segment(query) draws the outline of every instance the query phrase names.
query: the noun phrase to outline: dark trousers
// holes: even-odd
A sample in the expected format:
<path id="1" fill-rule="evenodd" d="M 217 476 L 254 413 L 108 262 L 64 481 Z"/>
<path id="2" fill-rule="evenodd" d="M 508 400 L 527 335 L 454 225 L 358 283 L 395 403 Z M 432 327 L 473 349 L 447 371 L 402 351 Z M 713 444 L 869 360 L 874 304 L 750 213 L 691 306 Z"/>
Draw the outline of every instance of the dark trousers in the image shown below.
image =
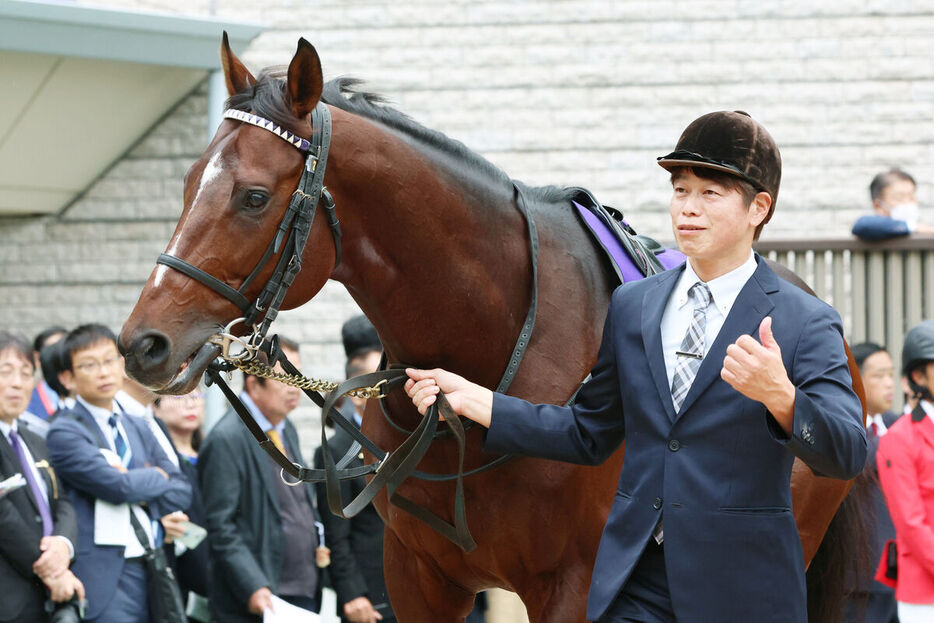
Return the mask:
<path id="1" fill-rule="evenodd" d="M 676 623 L 671 603 L 664 558 L 664 547 L 656 543 L 651 537 L 634 571 L 598 623 Z"/>
<path id="2" fill-rule="evenodd" d="M 101 615 L 91 623 L 148 623 L 149 619 L 147 592 L 147 572 L 142 558 L 134 558 L 125 560 L 114 596 Z"/>

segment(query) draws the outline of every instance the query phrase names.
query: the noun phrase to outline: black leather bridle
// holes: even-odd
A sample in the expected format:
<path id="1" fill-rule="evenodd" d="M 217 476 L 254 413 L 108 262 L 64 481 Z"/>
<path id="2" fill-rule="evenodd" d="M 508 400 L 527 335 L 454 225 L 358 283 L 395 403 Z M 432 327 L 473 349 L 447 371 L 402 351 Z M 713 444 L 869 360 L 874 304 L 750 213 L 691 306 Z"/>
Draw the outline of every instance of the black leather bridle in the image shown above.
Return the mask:
<path id="1" fill-rule="evenodd" d="M 161 254 L 155 262 L 174 269 L 207 286 L 237 306 L 243 314 L 242 324 L 250 328 L 265 313 L 262 324 L 256 328 L 251 338 L 257 345 L 264 338 L 271 324 L 276 318 L 287 291 L 302 267 L 302 257 L 320 200 L 335 244 L 335 267 L 341 263 L 341 232 L 333 198 L 323 184 L 331 135 L 331 115 L 326 105 L 319 103 L 313 111 L 311 117 L 313 132 L 312 141 L 306 141 L 284 130 L 269 120 L 238 110 L 227 110 L 225 117 L 261 127 L 275 133 L 304 153 L 305 163 L 301 178 L 272 240 L 252 271 L 237 289 L 184 260 L 168 253 Z M 246 297 L 247 290 L 269 261 L 278 254 L 279 258 L 272 274 L 255 300 L 251 303 Z"/>

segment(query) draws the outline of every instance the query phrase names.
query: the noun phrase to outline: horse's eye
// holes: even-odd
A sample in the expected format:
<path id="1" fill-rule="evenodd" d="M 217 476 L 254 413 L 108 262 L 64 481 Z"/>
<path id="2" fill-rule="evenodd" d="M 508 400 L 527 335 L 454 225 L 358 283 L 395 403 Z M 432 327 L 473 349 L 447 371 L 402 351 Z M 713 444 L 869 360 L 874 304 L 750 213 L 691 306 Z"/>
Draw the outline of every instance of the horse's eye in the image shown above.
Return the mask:
<path id="1" fill-rule="evenodd" d="M 259 191 L 251 191 L 246 194 L 244 202 L 246 208 L 255 210 L 264 207 L 268 201 L 269 197 L 265 192 Z"/>

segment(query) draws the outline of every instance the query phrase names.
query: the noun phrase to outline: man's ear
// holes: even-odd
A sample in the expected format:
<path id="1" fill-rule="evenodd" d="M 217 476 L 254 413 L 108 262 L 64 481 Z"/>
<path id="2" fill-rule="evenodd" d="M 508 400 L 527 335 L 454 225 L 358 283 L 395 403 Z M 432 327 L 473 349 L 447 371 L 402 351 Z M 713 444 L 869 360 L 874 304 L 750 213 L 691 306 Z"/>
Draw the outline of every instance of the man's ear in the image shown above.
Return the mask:
<path id="1" fill-rule="evenodd" d="M 70 393 L 74 393 L 76 389 L 73 372 L 69 370 L 65 370 L 58 374 L 58 380 Z"/>
<path id="2" fill-rule="evenodd" d="M 927 387 L 928 383 L 926 372 L 923 368 L 917 368 L 911 371 L 911 380 L 917 385 L 923 387 Z"/>
<path id="3" fill-rule="evenodd" d="M 772 199 L 770 194 L 761 190 L 755 196 L 750 206 L 750 223 L 753 227 L 757 227 L 763 223 L 769 214 L 772 203 Z"/>

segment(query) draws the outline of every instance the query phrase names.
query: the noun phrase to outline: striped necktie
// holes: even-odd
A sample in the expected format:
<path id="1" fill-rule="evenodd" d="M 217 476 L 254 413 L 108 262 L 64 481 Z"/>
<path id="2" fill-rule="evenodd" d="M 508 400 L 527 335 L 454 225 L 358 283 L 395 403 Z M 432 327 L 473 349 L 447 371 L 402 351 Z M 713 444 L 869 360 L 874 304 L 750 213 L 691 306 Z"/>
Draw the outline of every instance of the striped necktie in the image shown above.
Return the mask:
<path id="1" fill-rule="evenodd" d="M 672 379 L 671 392 L 674 409 L 677 414 L 690 388 L 704 357 L 705 346 L 706 310 L 711 299 L 711 295 L 708 286 L 702 282 L 696 282 L 689 291 L 688 295 L 695 303 L 692 319 L 682 342 L 681 347 L 677 354 L 678 358 Z"/>
<path id="2" fill-rule="evenodd" d="M 108 421 L 110 426 L 116 454 L 120 457 L 123 466 L 128 468 L 132 455 L 132 451 L 117 424 L 118 420 L 117 414 L 112 414 Z"/>

